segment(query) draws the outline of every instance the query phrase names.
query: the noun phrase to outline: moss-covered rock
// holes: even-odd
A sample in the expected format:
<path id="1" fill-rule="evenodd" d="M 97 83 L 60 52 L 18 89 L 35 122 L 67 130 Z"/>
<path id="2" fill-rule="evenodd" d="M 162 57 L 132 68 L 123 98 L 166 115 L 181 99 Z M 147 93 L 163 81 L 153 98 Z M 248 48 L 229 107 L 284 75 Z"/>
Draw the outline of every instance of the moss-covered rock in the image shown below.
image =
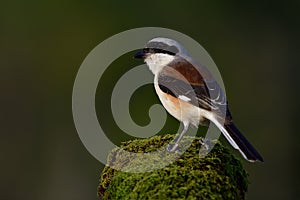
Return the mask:
<path id="1" fill-rule="evenodd" d="M 248 184 L 247 174 L 243 168 L 240 161 L 231 154 L 228 149 L 223 146 L 218 141 L 212 151 L 204 158 L 199 158 L 199 150 L 201 145 L 197 137 L 184 154 L 179 157 L 176 161 L 161 169 L 150 172 L 142 173 L 130 173 L 115 170 L 106 166 L 101 175 L 99 188 L 97 193 L 105 199 L 244 199 Z M 121 148 L 127 151 L 136 152 L 150 152 L 167 144 L 173 139 L 174 135 L 162 135 L 140 140 L 127 141 L 122 144 Z M 128 167 L 123 156 L 119 156 L 120 151 L 112 151 L 107 162 L 114 162 L 118 163 L 118 160 L 123 160 L 119 162 L 124 168 Z M 191 137 L 185 137 L 183 140 L 191 139 Z M 116 159 L 121 157 L 123 159 Z"/>

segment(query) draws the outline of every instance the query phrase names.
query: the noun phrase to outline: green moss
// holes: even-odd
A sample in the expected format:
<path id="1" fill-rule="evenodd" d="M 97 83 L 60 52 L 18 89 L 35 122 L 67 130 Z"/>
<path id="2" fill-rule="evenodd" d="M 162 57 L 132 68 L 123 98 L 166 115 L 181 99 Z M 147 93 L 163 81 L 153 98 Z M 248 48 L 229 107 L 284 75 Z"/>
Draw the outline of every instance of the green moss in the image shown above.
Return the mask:
<path id="1" fill-rule="evenodd" d="M 218 141 L 212 151 L 204 158 L 199 158 L 199 151 L 200 147 L 199 138 L 196 138 L 186 152 L 178 159 L 171 164 L 161 169 L 155 171 L 143 173 L 131 173 L 118 171 L 106 166 L 101 175 L 99 188 L 97 193 L 105 199 L 244 199 L 248 184 L 247 174 L 243 168 L 240 161 L 231 154 L 228 149 L 223 146 Z M 125 142 L 121 146 L 123 150 L 134 152 L 151 152 L 167 144 L 173 139 L 174 135 L 163 135 L 150 138 Z M 136 164 L 131 166 L 124 156 L 121 151 L 113 150 L 108 158 L 108 162 L 113 162 L 120 165 L 122 169 L 138 166 L 144 168 L 152 164 L 151 162 L 138 159 L 134 162 Z M 192 137 L 186 137 L 182 140 L 189 141 Z M 165 154 L 166 158 L 172 154 Z M 130 160 L 132 164 L 132 158 Z"/>

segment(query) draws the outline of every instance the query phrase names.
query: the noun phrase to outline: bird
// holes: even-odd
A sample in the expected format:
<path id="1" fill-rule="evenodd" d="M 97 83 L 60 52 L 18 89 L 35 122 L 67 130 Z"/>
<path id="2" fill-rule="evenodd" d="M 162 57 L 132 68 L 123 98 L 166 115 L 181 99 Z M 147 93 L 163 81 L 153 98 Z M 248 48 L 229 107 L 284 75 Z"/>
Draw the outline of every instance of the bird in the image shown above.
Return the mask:
<path id="1" fill-rule="evenodd" d="M 134 58 L 141 59 L 146 63 L 150 70 L 154 75 L 154 88 L 162 104 L 169 114 L 170 114 L 183 124 L 183 130 L 175 139 L 175 144 L 166 148 L 170 151 L 174 151 L 178 148 L 178 144 L 189 128 L 191 126 L 197 127 L 202 126 L 207 126 L 212 122 L 221 132 L 233 147 L 238 150 L 245 159 L 250 162 L 263 162 L 263 158 L 258 152 L 243 135 L 236 126 L 232 120 L 232 116 L 229 110 L 228 103 L 223 90 L 213 76 L 206 66 L 200 63 L 191 57 L 186 49 L 176 40 L 164 37 L 157 37 L 148 41 L 144 47 L 135 53 Z"/>

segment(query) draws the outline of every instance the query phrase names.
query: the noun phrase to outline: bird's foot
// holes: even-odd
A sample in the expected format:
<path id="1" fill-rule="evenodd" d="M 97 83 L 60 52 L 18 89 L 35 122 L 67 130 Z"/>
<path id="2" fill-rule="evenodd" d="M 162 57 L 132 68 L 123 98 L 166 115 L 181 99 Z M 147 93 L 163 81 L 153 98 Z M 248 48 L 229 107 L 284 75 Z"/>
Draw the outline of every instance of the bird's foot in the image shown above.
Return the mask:
<path id="1" fill-rule="evenodd" d="M 199 151 L 199 156 L 200 158 L 204 158 L 210 151 L 213 148 L 214 144 L 218 141 L 210 140 L 211 139 L 201 137 L 199 141 L 199 142 L 201 145 L 201 147 Z"/>
<path id="2" fill-rule="evenodd" d="M 201 137 L 199 141 L 200 144 L 207 150 L 208 150 L 211 144 L 210 140 L 206 138 Z"/>
<path id="3" fill-rule="evenodd" d="M 179 150 L 178 144 L 176 143 L 174 144 L 168 144 L 166 148 L 167 151 L 173 152 Z"/>

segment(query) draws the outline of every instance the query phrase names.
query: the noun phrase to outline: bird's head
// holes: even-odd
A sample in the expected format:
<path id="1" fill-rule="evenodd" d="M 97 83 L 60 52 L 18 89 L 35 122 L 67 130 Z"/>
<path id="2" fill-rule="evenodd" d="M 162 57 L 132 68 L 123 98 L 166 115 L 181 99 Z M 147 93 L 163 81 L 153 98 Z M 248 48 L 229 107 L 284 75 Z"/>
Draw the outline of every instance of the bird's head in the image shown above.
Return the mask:
<path id="1" fill-rule="evenodd" d="M 186 51 L 182 45 L 176 41 L 171 39 L 167 38 L 158 37 L 148 41 L 144 48 L 136 53 L 134 57 L 137 58 L 142 59 L 146 62 L 150 69 L 154 74 L 156 74 L 165 66 L 169 63 L 173 61 L 177 55 L 184 54 L 186 54 Z"/>

